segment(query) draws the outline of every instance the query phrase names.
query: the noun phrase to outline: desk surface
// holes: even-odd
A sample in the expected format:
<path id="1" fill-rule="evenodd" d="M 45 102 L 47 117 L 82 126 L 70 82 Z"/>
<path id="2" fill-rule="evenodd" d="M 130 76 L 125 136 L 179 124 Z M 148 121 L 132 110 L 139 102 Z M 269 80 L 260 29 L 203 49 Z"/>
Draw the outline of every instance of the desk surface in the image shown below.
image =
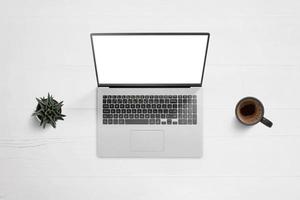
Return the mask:
<path id="1" fill-rule="evenodd" d="M 293 0 L 272 3 L 257 1 L 235 2 L 231 0 L 224 2 L 207 1 L 204 5 L 199 2 L 185 1 L 137 1 L 69 1 L 7 1 L 0 2 L 1 43 L 0 48 L 0 103 L 2 112 L 0 118 L 0 199 L 181 199 L 269 199 L 276 200 L 300 198 L 300 125 L 299 121 L 300 103 L 299 87 L 300 83 L 300 39 L 299 1 Z M 117 31 L 211 31 L 211 39 L 204 82 L 204 155 L 203 159 L 100 159 L 96 157 L 96 84 L 89 37 L 89 32 L 114 32 Z M 41 129 L 31 115 L 36 104 L 34 97 L 46 95 L 48 91 L 58 99 L 65 101 L 64 112 L 67 116 L 65 122 L 59 122 L 57 129 Z M 244 127 L 239 125 L 234 118 L 234 106 L 240 98 L 249 95 L 257 97 L 265 104 L 266 115 L 274 122 L 274 126 L 270 129 L 260 124 L 253 127 Z"/>

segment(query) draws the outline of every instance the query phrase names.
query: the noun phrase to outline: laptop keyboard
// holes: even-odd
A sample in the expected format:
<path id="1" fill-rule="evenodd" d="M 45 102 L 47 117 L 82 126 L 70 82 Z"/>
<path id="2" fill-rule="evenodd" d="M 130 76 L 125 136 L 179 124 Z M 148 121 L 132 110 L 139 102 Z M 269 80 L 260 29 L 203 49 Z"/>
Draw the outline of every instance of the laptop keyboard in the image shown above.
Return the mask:
<path id="1" fill-rule="evenodd" d="M 103 121 L 102 121 L 104 125 L 121 124 L 119 125 L 130 124 L 146 124 L 153 125 L 157 124 L 168 125 L 193 125 L 197 124 L 197 95 L 102 95 L 103 104 L 102 105 Z"/>

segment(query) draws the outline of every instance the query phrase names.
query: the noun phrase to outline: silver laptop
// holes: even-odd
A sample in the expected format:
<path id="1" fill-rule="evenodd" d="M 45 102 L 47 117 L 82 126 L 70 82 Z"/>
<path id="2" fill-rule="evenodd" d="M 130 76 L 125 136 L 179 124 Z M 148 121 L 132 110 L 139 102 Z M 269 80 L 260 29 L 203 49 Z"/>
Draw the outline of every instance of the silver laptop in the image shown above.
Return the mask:
<path id="1" fill-rule="evenodd" d="M 98 157 L 140 157 L 144 158 L 197 157 L 202 157 L 203 112 L 202 107 L 202 84 L 210 33 L 92 33 L 91 38 L 97 82 L 97 151 Z"/>

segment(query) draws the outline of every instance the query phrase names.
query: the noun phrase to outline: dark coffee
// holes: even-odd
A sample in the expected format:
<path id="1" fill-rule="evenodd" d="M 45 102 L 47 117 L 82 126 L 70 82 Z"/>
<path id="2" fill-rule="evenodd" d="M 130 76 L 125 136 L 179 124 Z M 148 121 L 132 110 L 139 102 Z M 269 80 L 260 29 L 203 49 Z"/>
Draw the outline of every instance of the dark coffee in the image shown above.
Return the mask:
<path id="1" fill-rule="evenodd" d="M 240 108 L 240 112 L 243 116 L 247 116 L 252 115 L 255 113 L 256 109 L 255 105 L 253 104 L 249 104 L 247 105 L 246 105 Z"/>
<path id="2" fill-rule="evenodd" d="M 272 126 L 272 122 L 271 122 L 262 116 L 264 116 L 264 108 L 262 103 L 257 99 L 253 97 L 248 97 L 241 99 L 238 103 L 235 110 L 236 114 L 237 117 L 240 122 L 246 125 L 253 125 L 259 122 L 261 122 L 270 127 Z"/>

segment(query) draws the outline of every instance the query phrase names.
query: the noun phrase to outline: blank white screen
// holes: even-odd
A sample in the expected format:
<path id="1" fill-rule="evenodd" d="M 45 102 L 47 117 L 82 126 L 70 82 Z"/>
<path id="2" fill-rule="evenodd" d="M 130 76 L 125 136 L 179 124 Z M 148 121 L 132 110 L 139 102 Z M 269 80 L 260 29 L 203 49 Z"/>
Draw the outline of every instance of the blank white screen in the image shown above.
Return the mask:
<path id="1" fill-rule="evenodd" d="M 135 83 L 150 84 L 164 83 L 168 84 L 177 83 L 200 83 L 204 64 L 208 35 L 92 35 L 95 58 L 98 74 L 99 82 L 101 84 Z"/>

